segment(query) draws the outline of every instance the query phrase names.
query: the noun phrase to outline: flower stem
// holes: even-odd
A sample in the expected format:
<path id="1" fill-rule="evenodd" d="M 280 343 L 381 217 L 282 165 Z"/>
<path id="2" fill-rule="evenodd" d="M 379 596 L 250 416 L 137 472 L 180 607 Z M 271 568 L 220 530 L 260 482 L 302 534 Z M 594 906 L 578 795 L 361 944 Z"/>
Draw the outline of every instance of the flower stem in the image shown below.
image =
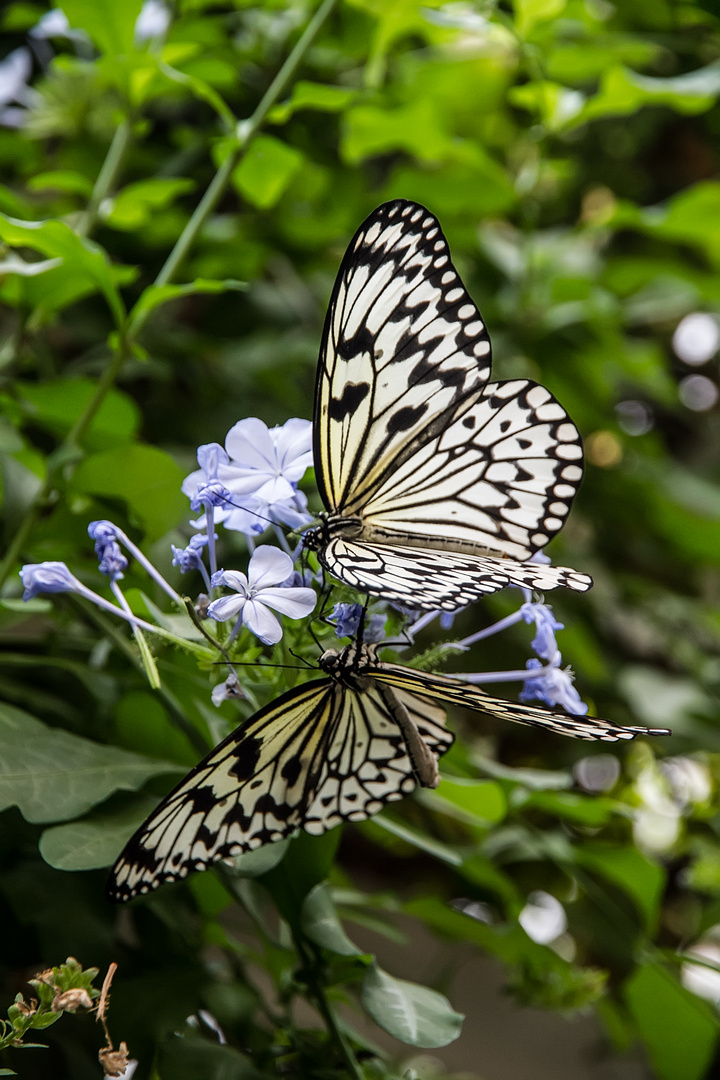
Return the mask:
<path id="1" fill-rule="evenodd" d="M 117 127 L 103 165 L 94 185 L 86 210 L 76 227 L 77 234 L 81 236 L 88 236 L 96 222 L 101 203 L 107 196 L 114 184 L 122 165 L 130 141 L 131 127 L 130 123 L 126 118 Z"/>
<path id="2" fill-rule="evenodd" d="M 323 23 L 338 0 L 324 0 L 273 80 L 250 118 L 239 123 L 236 130 L 237 143 L 220 167 L 156 278 L 154 284 L 161 287 L 172 280 L 206 220 L 217 204 L 226 187 L 232 173 L 252 138 L 257 132 L 303 58 Z"/>
<path id="3" fill-rule="evenodd" d="M 295 931 L 293 935 L 298 953 L 303 963 L 303 979 L 306 983 L 324 1020 L 330 1034 L 335 1041 L 346 1065 L 349 1076 L 356 1080 L 365 1080 L 364 1072 L 358 1062 L 347 1038 L 339 1024 L 328 999 L 318 973 L 318 959 L 314 949 Z"/>

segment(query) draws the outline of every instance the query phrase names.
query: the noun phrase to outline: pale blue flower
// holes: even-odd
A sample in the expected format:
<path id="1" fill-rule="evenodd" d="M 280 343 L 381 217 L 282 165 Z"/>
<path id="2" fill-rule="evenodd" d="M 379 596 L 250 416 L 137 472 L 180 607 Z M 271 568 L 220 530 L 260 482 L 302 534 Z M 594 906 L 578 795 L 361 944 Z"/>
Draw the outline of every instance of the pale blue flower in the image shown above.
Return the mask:
<path id="1" fill-rule="evenodd" d="M 553 632 L 564 628 L 564 624 L 558 622 L 555 618 L 550 607 L 539 603 L 524 603 L 520 610 L 523 618 L 528 624 L 535 622 L 537 633 L 531 644 L 536 653 L 544 659 L 552 661 L 558 651 L 558 646 Z"/>
<path id="2" fill-rule="evenodd" d="M 172 565 L 179 567 L 183 574 L 191 570 L 203 570 L 202 549 L 208 544 L 208 535 L 199 533 L 191 538 L 186 548 L 181 549 L 171 544 L 172 555 Z"/>
<path id="3" fill-rule="evenodd" d="M 292 561 L 286 553 L 268 545 L 258 547 L 250 561 L 247 575 L 237 571 L 222 571 L 213 577 L 213 583 L 223 584 L 234 590 L 234 595 L 226 596 L 212 602 L 208 608 L 208 616 L 220 622 L 238 617 L 234 633 L 238 631 L 241 625 L 245 625 L 265 644 L 275 644 L 282 638 L 282 627 L 269 608 L 273 609 L 294 619 L 304 618 L 314 609 L 317 599 L 315 591 L 308 588 L 282 587 L 281 583 L 287 579 L 292 570 Z"/>
<path id="4" fill-rule="evenodd" d="M 85 592 L 86 588 L 69 570 L 65 563 L 56 561 L 48 561 L 38 564 L 27 564 L 21 568 L 20 573 L 24 588 L 23 600 L 27 601 L 42 593 L 76 592 L 81 593 Z"/>
<path id="5" fill-rule="evenodd" d="M 358 603 L 336 603 L 327 621 L 334 624 L 338 638 L 355 636 L 361 621 L 363 610 L 362 605 Z"/>
<path id="6" fill-rule="evenodd" d="M 526 679 L 524 687 L 519 696 L 520 700 L 524 702 L 540 700 L 551 706 L 560 705 L 569 713 L 575 715 L 585 715 L 588 711 L 588 707 L 581 699 L 573 684 L 573 675 L 569 668 L 563 670 L 554 666 L 544 668 L 538 659 L 530 659 L 526 664 L 527 670 L 542 669 L 542 674 Z"/>
<path id="7" fill-rule="evenodd" d="M 247 418 L 237 423 L 228 433 L 225 444 L 231 463 L 219 472 L 220 478 L 237 494 L 255 494 L 260 499 L 270 503 L 291 498 L 307 468 L 312 465 L 312 423 L 300 418 L 289 419 L 283 426 L 270 429 L 259 418 Z"/>
<path id="8" fill-rule="evenodd" d="M 198 457 L 200 468 L 186 477 L 181 490 L 191 497 L 199 485 L 218 479 L 235 497 L 232 504 L 238 508 L 249 506 L 247 496 L 256 496 L 262 503 L 272 505 L 290 501 L 295 496 L 298 482 L 312 463 L 312 426 L 310 421 L 294 418 L 281 427 L 269 429 L 265 423 L 257 418 L 248 418 L 238 422 L 227 434 L 225 450 L 217 444 L 208 444 L 199 448 Z M 235 524 L 227 527 L 248 531 Z"/>
<path id="9" fill-rule="evenodd" d="M 117 539 L 117 530 L 110 522 L 102 520 L 91 522 L 88 527 L 88 533 L 91 539 L 95 539 L 95 551 L 99 558 L 99 571 L 116 582 L 124 577 L 124 571 L 128 565 L 128 560 L 121 552 Z"/>
<path id="10" fill-rule="evenodd" d="M 360 627 L 363 615 L 363 606 L 358 603 L 337 603 L 334 607 L 332 613 L 328 618 L 328 622 L 334 624 L 338 638 L 356 636 Z M 385 636 L 386 617 L 378 612 L 365 617 L 363 628 L 362 640 L 368 643 L 376 643 L 384 640 Z"/>

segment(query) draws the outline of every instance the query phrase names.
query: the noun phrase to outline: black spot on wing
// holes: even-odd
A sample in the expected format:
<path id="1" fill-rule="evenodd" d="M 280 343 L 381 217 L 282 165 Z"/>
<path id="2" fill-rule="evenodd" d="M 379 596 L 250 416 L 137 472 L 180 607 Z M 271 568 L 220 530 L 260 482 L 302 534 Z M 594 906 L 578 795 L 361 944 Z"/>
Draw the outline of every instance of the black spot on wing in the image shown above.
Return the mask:
<path id="1" fill-rule="evenodd" d="M 406 407 L 399 409 L 389 417 L 387 424 L 387 433 L 391 436 L 401 431 L 410 430 L 422 417 L 427 412 L 428 408 L 427 402 L 415 407 Z"/>
<path id="2" fill-rule="evenodd" d="M 187 794 L 187 799 L 192 802 L 193 812 L 206 814 L 215 807 L 218 801 L 217 795 L 211 785 L 202 785 L 189 790 Z"/>
<path id="3" fill-rule="evenodd" d="M 300 757 L 295 757 L 287 760 L 284 764 L 281 770 L 281 777 L 288 782 L 289 787 L 293 787 L 297 781 L 303 768 L 303 764 Z"/>
<path id="4" fill-rule="evenodd" d="M 334 398 L 330 400 L 328 412 L 331 420 L 336 421 L 341 421 L 354 412 L 370 391 L 370 386 L 366 383 L 347 383 L 340 398 Z"/>
<path id="5" fill-rule="evenodd" d="M 240 781 L 249 780 L 253 775 L 260 757 L 261 743 L 256 737 L 246 737 L 239 742 L 233 753 L 235 760 L 228 770 L 229 774 Z"/>

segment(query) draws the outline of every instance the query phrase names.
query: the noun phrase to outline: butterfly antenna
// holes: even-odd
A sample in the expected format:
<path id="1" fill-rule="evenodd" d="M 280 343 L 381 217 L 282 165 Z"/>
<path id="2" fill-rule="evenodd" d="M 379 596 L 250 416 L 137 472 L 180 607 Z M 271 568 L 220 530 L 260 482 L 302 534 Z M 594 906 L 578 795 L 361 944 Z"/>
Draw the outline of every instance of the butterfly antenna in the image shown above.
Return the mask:
<path id="1" fill-rule="evenodd" d="M 292 648 L 289 648 L 289 653 L 297 659 L 308 668 L 315 669 L 315 665 L 312 664 L 305 658 L 296 653 Z"/>

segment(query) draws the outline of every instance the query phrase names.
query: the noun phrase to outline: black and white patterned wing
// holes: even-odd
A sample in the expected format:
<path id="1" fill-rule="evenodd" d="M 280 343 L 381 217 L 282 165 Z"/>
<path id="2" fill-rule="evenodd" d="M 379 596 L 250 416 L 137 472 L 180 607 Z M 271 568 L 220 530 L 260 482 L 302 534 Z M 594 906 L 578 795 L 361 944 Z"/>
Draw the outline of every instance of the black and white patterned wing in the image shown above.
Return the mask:
<path id="1" fill-rule="evenodd" d="M 110 900 L 124 901 L 202 869 L 223 858 L 236 855 L 288 835 L 302 824 L 303 814 L 319 780 L 329 737 L 341 706 L 342 690 L 330 680 L 320 679 L 290 690 L 230 734 L 164 799 L 128 843 L 111 870 L 107 891 Z"/>
<path id="2" fill-rule="evenodd" d="M 535 727 L 581 740 L 611 742 L 634 739 L 638 735 L 670 735 L 669 729 L 634 726 L 624 727 L 599 718 L 553 712 L 540 706 L 514 702 L 493 696 L 478 688 L 456 679 L 390 664 L 380 662 L 368 672 L 375 681 L 387 682 L 396 689 L 421 695 L 426 694 L 433 699 L 456 704 L 461 707 L 485 713 L 496 718 Z"/>
<path id="3" fill-rule="evenodd" d="M 339 270 L 325 322 L 317 375 L 314 426 L 314 456 L 320 494 L 327 509 L 347 514 L 362 506 L 390 471 L 411 460 L 421 446 L 440 435 L 458 415 L 474 401 L 491 373 L 491 348 L 485 325 L 450 261 L 449 248 L 436 218 L 421 205 L 401 200 L 382 205 L 365 220 L 351 242 Z"/>
<path id="4" fill-rule="evenodd" d="M 385 475 L 362 508 L 363 524 L 369 539 L 376 530 L 380 537 L 398 536 L 398 542 L 412 543 L 412 538 L 428 538 L 437 548 L 453 550 L 469 543 L 506 558 L 522 561 L 544 546 L 563 525 L 582 478 L 583 451 L 579 433 L 563 408 L 546 388 L 525 379 L 486 385 L 479 400 L 471 406 L 443 432 L 420 447 L 411 458 Z M 360 508 L 351 504 L 347 510 L 360 513 Z"/>
<path id="5" fill-rule="evenodd" d="M 591 577 L 568 568 L 437 550 L 352 541 L 337 538 L 330 541 L 319 555 L 321 563 L 329 572 L 360 592 L 367 592 L 386 600 L 415 609 L 454 611 L 508 585 L 515 585 L 544 592 L 563 586 L 581 592 L 587 591 L 592 585 Z"/>
<path id="6" fill-rule="evenodd" d="M 380 811 L 385 804 L 402 798 L 413 790 L 416 783 L 410 758 L 404 738 L 377 688 L 371 686 L 361 692 L 349 690 L 344 695 L 342 720 L 337 726 L 316 795 L 304 815 L 303 828 L 310 833 L 319 834 L 344 821 L 361 821 Z M 431 751 L 438 757 L 450 748 L 454 737 L 445 727 L 445 710 L 401 688 L 397 694 Z"/>
<path id="7" fill-rule="evenodd" d="M 217 861 L 275 841 L 301 828 L 318 835 L 343 821 L 361 821 L 411 791 L 416 784 L 404 739 L 377 690 L 357 692 L 327 678 L 292 689 L 254 716 L 217 746 L 160 804 L 126 846 L 111 871 L 107 891 L 110 900 L 124 901 L 207 867 Z M 449 748 L 453 736 L 445 730 L 443 709 L 405 694 L 413 709 L 413 717 L 432 750 L 439 754 Z"/>

